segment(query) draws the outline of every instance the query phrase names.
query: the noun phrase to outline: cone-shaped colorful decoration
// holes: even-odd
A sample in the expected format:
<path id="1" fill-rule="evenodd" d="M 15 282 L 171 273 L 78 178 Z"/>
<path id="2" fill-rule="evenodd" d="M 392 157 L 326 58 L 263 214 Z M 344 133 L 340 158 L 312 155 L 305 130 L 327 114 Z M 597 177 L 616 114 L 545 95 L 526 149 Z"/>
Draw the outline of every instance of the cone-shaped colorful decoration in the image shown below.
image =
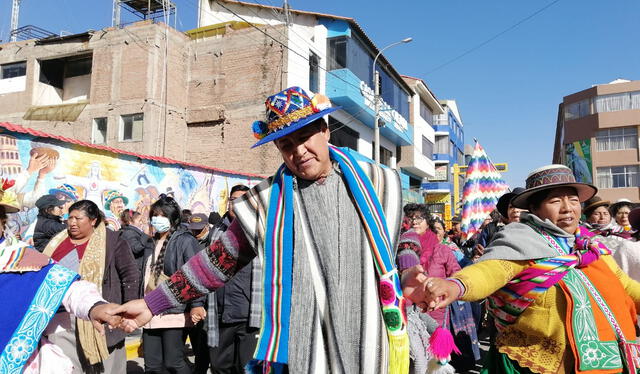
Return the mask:
<path id="1" fill-rule="evenodd" d="M 473 236 L 479 229 L 483 222 L 496 207 L 497 202 L 500 196 L 508 190 L 508 186 L 502 178 L 500 174 L 490 160 L 482 147 L 476 142 L 475 148 L 468 166 L 467 167 L 466 177 L 462 195 L 462 210 L 461 229 L 467 239 Z"/>

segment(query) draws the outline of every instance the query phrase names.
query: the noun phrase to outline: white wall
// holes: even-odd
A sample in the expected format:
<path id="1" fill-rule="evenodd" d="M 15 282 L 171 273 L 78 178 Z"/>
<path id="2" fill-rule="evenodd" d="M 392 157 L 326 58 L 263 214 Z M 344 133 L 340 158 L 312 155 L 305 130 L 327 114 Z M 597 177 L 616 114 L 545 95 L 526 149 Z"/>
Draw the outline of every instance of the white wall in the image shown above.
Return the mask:
<path id="1" fill-rule="evenodd" d="M 326 73 L 325 72 L 327 59 L 326 56 L 326 47 L 327 31 L 325 27 L 317 24 L 316 18 L 311 16 L 298 14 L 293 16 L 293 22 L 288 30 L 288 47 L 294 51 L 289 51 L 287 65 L 288 76 L 287 83 L 288 86 L 299 86 L 309 91 L 309 57 L 312 52 L 319 57 L 319 88 L 322 94 L 325 88 Z"/>
<path id="2" fill-rule="evenodd" d="M 64 79 L 63 86 L 63 103 L 74 103 L 83 100 L 88 100 L 91 86 L 91 74 L 86 74 L 88 75 L 77 76 Z"/>
<path id="3" fill-rule="evenodd" d="M 37 81 L 36 81 L 34 85 L 33 94 L 33 105 L 39 106 L 48 105 L 55 105 L 62 104 L 62 99 L 63 93 L 62 89 L 57 88 L 53 86 Z"/>
<path id="4" fill-rule="evenodd" d="M 9 93 L 20 92 L 25 91 L 26 87 L 26 75 L 22 76 L 3 79 L 0 80 L 0 95 Z"/>
<path id="5" fill-rule="evenodd" d="M 348 127 L 359 133 L 358 146 L 357 151 L 367 157 L 373 159 L 374 157 L 373 151 L 374 131 L 369 127 L 359 121 L 343 110 L 337 110 L 330 115 L 346 125 Z M 382 136 L 380 138 L 381 145 L 392 152 L 391 162 L 391 167 L 395 169 L 397 167 L 396 162 L 396 145 L 388 139 Z"/>

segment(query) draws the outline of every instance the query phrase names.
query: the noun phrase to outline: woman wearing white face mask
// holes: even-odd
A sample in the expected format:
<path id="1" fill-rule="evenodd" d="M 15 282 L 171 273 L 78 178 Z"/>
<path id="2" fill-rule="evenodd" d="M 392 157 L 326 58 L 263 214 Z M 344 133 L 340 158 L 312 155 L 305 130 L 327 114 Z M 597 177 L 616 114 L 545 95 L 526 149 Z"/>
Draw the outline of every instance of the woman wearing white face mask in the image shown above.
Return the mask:
<path id="1" fill-rule="evenodd" d="M 145 268 L 143 281 L 145 294 L 156 288 L 161 282 L 170 276 L 199 251 L 199 245 L 196 239 L 181 223 L 181 209 L 174 199 L 163 194 L 150 208 L 150 221 L 155 233 L 154 237 L 155 245 L 153 252 L 147 251 L 144 257 Z M 185 360 L 183 347 L 187 332 L 187 328 L 203 319 L 207 315 L 204 306 L 204 299 L 199 299 L 191 303 L 168 310 L 165 314 L 154 317 L 148 324 L 143 327 L 143 346 L 145 361 L 145 373 L 161 373 L 163 366 L 171 373 L 192 373 Z"/>

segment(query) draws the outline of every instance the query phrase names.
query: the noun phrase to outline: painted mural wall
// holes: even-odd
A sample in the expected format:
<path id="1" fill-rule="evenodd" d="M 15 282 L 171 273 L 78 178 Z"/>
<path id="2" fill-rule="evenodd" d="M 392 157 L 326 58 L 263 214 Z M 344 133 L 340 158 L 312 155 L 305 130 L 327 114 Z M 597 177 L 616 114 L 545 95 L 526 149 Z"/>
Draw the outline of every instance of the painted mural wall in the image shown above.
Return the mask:
<path id="1" fill-rule="evenodd" d="M 234 174 L 177 164 L 167 164 L 128 155 L 67 143 L 49 138 L 40 138 L 0 128 L 0 178 L 15 179 L 15 186 L 8 191 L 13 202 L 22 211 L 10 215 L 8 226 L 10 230 L 21 235 L 25 241 L 31 238 L 38 211 L 34 204 L 41 195 L 53 194 L 70 202 L 85 198 L 96 203 L 104 211 L 108 225 L 117 230 L 120 226 L 118 218 L 123 209 L 129 208 L 140 212 L 148 220 L 149 206 L 163 193 L 174 197 L 182 209 L 190 209 L 194 214 L 216 212 L 222 215 L 226 212 L 229 191 L 234 185 L 243 184 L 251 187 L 260 181 L 258 177 L 240 174 Z"/>
<path id="2" fill-rule="evenodd" d="M 573 170 L 576 181 L 584 183 L 593 183 L 592 168 L 591 145 L 591 139 L 585 139 L 587 140 L 576 141 L 565 145 L 566 165 Z"/>

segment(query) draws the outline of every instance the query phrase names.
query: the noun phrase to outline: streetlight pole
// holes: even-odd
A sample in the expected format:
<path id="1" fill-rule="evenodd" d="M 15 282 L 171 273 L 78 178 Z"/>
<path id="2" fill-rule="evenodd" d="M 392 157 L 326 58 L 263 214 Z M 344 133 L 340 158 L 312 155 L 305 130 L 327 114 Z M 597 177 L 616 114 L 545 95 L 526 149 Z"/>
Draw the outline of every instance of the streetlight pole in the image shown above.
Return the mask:
<path id="1" fill-rule="evenodd" d="M 374 113 L 375 111 L 374 120 L 374 160 L 377 165 L 380 161 L 380 131 L 378 121 L 379 121 L 380 101 L 380 92 L 379 73 L 376 68 L 376 63 L 379 56 L 386 50 L 392 47 L 397 45 L 411 42 L 413 38 L 409 37 L 399 41 L 388 45 L 380 50 L 375 57 L 373 63 L 372 70 L 372 74 L 374 81 Z"/>

